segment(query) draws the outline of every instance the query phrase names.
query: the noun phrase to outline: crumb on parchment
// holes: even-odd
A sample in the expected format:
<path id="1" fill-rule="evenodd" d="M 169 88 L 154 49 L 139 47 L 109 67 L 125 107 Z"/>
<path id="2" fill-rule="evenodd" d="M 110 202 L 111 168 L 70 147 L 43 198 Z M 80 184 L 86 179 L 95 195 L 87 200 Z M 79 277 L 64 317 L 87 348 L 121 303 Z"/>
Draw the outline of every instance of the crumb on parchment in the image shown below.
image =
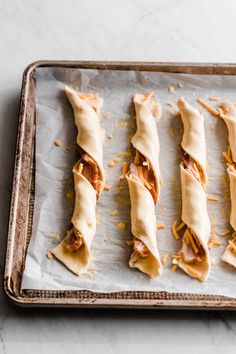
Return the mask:
<path id="1" fill-rule="evenodd" d="M 169 85 L 168 87 L 168 91 L 171 93 L 175 93 L 175 89 L 173 85 Z"/>
<path id="2" fill-rule="evenodd" d="M 47 253 L 47 258 L 49 259 L 53 259 L 53 254 L 50 252 Z"/>

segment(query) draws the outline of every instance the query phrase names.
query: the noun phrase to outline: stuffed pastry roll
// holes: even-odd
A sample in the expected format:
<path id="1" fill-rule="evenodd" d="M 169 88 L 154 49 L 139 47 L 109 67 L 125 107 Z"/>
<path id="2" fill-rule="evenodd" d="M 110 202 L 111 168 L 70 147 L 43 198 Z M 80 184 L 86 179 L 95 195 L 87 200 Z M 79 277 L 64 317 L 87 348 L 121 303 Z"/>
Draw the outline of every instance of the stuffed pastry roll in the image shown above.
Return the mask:
<path id="1" fill-rule="evenodd" d="M 130 166 L 130 170 L 126 176 L 129 188 L 131 203 L 131 227 L 134 238 L 133 243 L 133 251 L 128 265 L 132 268 L 137 268 L 141 271 L 147 274 L 152 278 L 161 275 L 162 269 L 159 253 L 157 248 L 156 233 L 156 228 L 155 205 L 158 199 L 160 187 L 159 150 L 159 142 L 156 124 L 156 119 L 161 115 L 161 108 L 160 104 L 155 97 L 154 92 L 147 95 L 135 94 L 134 101 L 136 116 L 137 130 L 131 141 L 136 153 L 134 161 Z"/>
<path id="2" fill-rule="evenodd" d="M 207 211 L 207 200 L 205 190 L 207 182 L 206 159 L 206 149 L 204 125 L 204 117 L 195 109 L 191 106 L 181 97 L 177 102 L 184 128 L 184 132 L 181 144 L 182 162 L 180 166 L 182 195 L 182 219 L 187 228 L 182 239 L 182 247 L 179 252 L 180 258 L 177 265 L 189 275 L 202 281 L 206 280 L 208 276 L 210 268 L 210 261 L 208 247 L 208 242 L 210 234 L 210 223 Z"/>
<path id="3" fill-rule="evenodd" d="M 50 252 L 69 269 L 76 274 L 80 275 L 86 272 L 91 260 L 91 245 L 96 229 L 96 214 L 95 212 L 96 202 L 104 186 L 103 157 L 103 131 L 100 125 L 99 116 L 99 112 L 102 102 L 98 95 L 78 93 L 66 86 L 66 94 L 73 108 L 74 113 L 75 123 L 78 129 L 77 142 L 81 152 L 81 158 L 73 168 L 75 197 L 74 213 L 71 220 L 72 224 L 72 228 L 68 231 L 66 236 L 59 245 Z"/>
<path id="4" fill-rule="evenodd" d="M 224 121 L 226 123 L 229 135 L 230 152 L 228 158 L 228 165 L 227 172 L 229 177 L 230 183 L 231 210 L 230 219 L 230 223 L 234 231 L 234 237 L 230 240 L 228 245 L 222 257 L 222 260 L 232 265 L 236 268 L 236 238 L 235 234 L 236 230 L 236 108 L 231 102 L 223 101 L 221 103 L 220 116 Z"/>

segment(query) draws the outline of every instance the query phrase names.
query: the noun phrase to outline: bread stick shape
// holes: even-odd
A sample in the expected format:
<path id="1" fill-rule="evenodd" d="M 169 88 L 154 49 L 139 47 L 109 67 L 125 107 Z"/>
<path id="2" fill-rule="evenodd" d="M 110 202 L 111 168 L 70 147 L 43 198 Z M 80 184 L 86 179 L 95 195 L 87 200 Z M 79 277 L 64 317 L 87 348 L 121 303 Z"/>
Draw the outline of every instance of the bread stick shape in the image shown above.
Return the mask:
<path id="1" fill-rule="evenodd" d="M 75 274 L 80 275 L 86 272 L 91 262 L 91 246 L 94 235 L 96 231 L 96 214 L 95 212 L 96 202 L 104 186 L 103 157 L 103 144 L 104 136 L 99 119 L 99 112 L 102 104 L 102 100 L 98 95 L 90 94 L 83 94 L 75 91 L 68 87 L 66 87 L 65 91 L 69 101 L 73 107 L 75 122 L 78 129 L 77 143 L 81 151 L 81 158 L 73 167 L 75 197 L 74 213 L 71 220 L 72 227 L 60 244 L 51 251 L 53 255 Z"/>
<path id="2" fill-rule="evenodd" d="M 177 102 L 184 128 L 184 132 L 181 144 L 182 158 L 182 162 L 180 166 L 182 194 L 182 221 L 186 224 L 187 228 L 182 239 L 182 247 L 179 253 L 181 257 L 178 263 L 179 267 L 192 277 L 204 282 L 207 278 L 210 270 L 210 262 L 208 246 L 208 242 L 210 234 L 210 223 L 207 211 L 207 200 L 205 190 L 207 182 L 206 159 L 206 149 L 204 125 L 204 117 L 195 109 L 186 102 L 183 98 L 179 98 Z"/>
<path id="3" fill-rule="evenodd" d="M 131 227 L 134 238 L 133 245 L 134 250 L 129 261 L 130 268 L 136 268 L 153 278 L 161 275 L 162 271 L 162 265 L 157 247 L 156 234 L 156 226 L 155 205 L 158 199 L 160 187 L 159 150 L 159 142 L 156 124 L 156 119 L 161 115 L 161 108 L 160 104 L 156 99 L 154 93 L 147 94 L 149 95 L 135 94 L 134 101 L 136 116 L 137 130 L 131 141 L 136 153 L 135 160 L 130 166 L 130 170 L 126 176 L 129 188 L 131 203 Z"/>
<path id="4" fill-rule="evenodd" d="M 229 177 L 230 185 L 231 208 L 230 219 L 230 223 L 235 233 L 236 230 L 236 109 L 233 103 L 226 101 L 222 101 L 220 105 L 221 107 L 220 112 L 220 116 L 224 121 L 226 125 L 228 130 L 229 138 L 230 150 L 228 158 L 228 164 L 227 172 Z M 229 242 L 228 246 L 226 248 L 224 253 L 221 258 L 224 261 L 230 264 L 236 268 L 236 237 L 234 236 Z"/>

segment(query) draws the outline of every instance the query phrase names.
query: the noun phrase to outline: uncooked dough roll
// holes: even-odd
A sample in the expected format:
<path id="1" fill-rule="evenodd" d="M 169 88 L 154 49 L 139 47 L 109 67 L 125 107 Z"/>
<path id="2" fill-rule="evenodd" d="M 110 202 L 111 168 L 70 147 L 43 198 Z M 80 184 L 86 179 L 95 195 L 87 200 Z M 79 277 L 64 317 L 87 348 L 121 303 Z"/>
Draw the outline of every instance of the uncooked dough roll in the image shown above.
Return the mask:
<path id="1" fill-rule="evenodd" d="M 75 200 L 74 211 L 71 221 L 72 227 L 60 244 L 50 252 L 69 269 L 76 274 L 80 275 L 86 272 L 91 262 L 91 246 L 94 235 L 96 231 L 96 214 L 95 212 L 96 202 L 104 186 L 103 155 L 103 146 L 104 135 L 100 123 L 99 116 L 102 100 L 98 95 L 90 94 L 83 94 L 75 91 L 66 86 L 66 94 L 73 108 L 74 113 L 75 123 L 78 129 L 77 143 L 81 151 L 81 159 L 77 162 L 73 168 L 74 180 Z"/>
<path id="2" fill-rule="evenodd" d="M 179 252 L 180 258 L 177 265 L 184 270 L 189 275 L 202 281 L 207 279 L 210 269 L 210 262 L 208 246 L 208 242 L 210 234 L 210 223 L 207 211 L 207 200 L 205 190 L 207 182 L 206 161 L 206 149 L 204 125 L 204 117 L 195 109 L 186 102 L 184 98 L 180 98 L 177 102 L 184 128 L 184 132 L 181 144 L 182 150 L 182 162 L 180 166 L 182 193 L 182 219 L 187 227 L 182 240 L 182 247 Z"/>
<path id="3" fill-rule="evenodd" d="M 132 233 L 134 237 L 133 244 L 134 251 L 131 256 L 129 263 L 130 268 L 137 268 L 141 271 L 147 274 L 152 278 L 161 275 L 162 271 L 162 265 L 157 247 L 156 234 L 156 226 L 155 205 L 158 199 L 160 188 L 159 151 L 159 142 L 156 124 L 156 119 L 161 115 L 161 106 L 153 92 L 147 95 L 136 94 L 134 100 L 136 115 L 137 130 L 131 141 L 132 144 L 136 151 L 135 161 L 130 166 L 130 170 L 126 176 L 129 188 L 131 203 L 131 223 Z"/>
<path id="4" fill-rule="evenodd" d="M 225 122 L 227 126 L 229 135 L 230 151 L 228 157 L 228 164 L 227 172 L 229 177 L 230 183 L 231 210 L 230 219 L 230 223 L 234 231 L 234 237 L 230 240 L 228 245 L 225 250 L 224 254 L 222 256 L 222 260 L 230 264 L 236 268 L 236 238 L 235 234 L 236 230 L 236 109 L 232 102 L 224 101 L 220 105 L 221 107 L 220 112 L 220 116 Z"/>

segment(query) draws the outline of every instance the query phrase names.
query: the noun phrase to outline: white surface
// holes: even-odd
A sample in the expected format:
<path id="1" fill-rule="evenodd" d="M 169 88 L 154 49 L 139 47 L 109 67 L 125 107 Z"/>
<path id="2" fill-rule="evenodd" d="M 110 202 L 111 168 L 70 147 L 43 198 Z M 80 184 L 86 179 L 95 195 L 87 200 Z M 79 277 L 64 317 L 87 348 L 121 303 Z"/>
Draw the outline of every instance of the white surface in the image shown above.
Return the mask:
<path id="1" fill-rule="evenodd" d="M 35 209 L 32 234 L 23 279 L 22 288 L 71 290 L 83 289 L 102 292 L 137 290 L 200 293 L 231 296 L 236 298 L 235 283 L 236 272 L 222 261 L 221 257 L 228 242 L 228 237 L 219 236 L 225 229 L 231 229 L 228 216 L 222 215 L 222 210 L 229 211 L 229 192 L 223 186 L 221 179 L 227 175 L 225 162 L 221 155 L 228 145 L 227 130 L 223 120 L 217 119 L 205 110 L 196 101 L 196 96 L 208 101 L 210 96 L 225 97 L 234 102 L 234 95 L 232 89 L 236 84 L 236 77 L 232 76 L 178 75 L 179 74 L 141 72 L 84 70 L 55 68 L 39 68 L 36 72 L 36 174 Z M 163 269 L 163 276 L 152 279 L 136 270 L 127 267 L 132 248 L 127 247 L 126 241 L 133 238 L 130 229 L 130 205 L 122 205 L 117 202 L 117 197 L 129 201 L 129 194 L 126 180 L 119 180 L 122 161 L 129 159 L 124 158 L 113 168 L 108 167 L 109 162 L 120 152 L 127 151 L 130 147 L 130 140 L 136 129 L 132 99 L 135 92 L 156 92 L 162 106 L 162 114 L 157 123 L 160 146 L 160 166 L 163 183 L 156 211 L 158 223 L 166 223 L 166 228 L 157 231 L 157 243 L 161 259 L 165 254 L 174 255 L 181 249 L 181 239 L 178 243 L 170 232 L 173 220 L 181 220 L 180 144 L 183 133 L 182 120 L 176 116 L 177 107 L 170 109 L 167 103 L 184 96 L 187 101 L 203 113 L 207 148 L 208 178 L 207 195 L 220 198 L 217 203 L 208 202 L 208 211 L 213 231 L 217 234 L 223 246 L 211 249 L 210 256 L 213 265 L 208 280 L 204 282 L 200 282 L 188 276 L 180 270 L 174 273 L 170 271 L 171 259 Z M 56 246 L 68 230 L 74 205 L 66 196 L 69 180 L 72 188 L 72 166 L 79 159 L 75 143 L 77 132 L 74 121 L 74 115 L 64 91 L 65 84 L 79 86 L 82 92 L 99 92 L 104 101 L 101 113 L 112 112 L 110 119 L 102 119 L 102 126 L 105 130 L 104 151 L 104 165 L 107 184 L 111 186 L 111 191 L 102 193 L 97 203 L 96 211 L 100 221 L 97 226 L 97 231 L 92 243 L 92 251 L 95 274 L 87 274 L 77 277 L 58 261 L 47 259 L 46 254 Z M 127 226 L 123 232 L 116 227 L 119 221 L 125 222 Z M 55 147 L 53 143 L 58 137 L 62 143 L 62 148 Z M 170 93 L 167 88 L 171 83 L 175 89 L 175 93 Z M 110 214 L 115 208 L 119 214 L 112 218 Z M 126 121 L 127 128 L 116 128 Z M 110 132 L 114 135 L 112 140 L 106 138 Z M 59 233 L 58 238 L 52 237 L 52 233 Z M 65 154 L 64 147 L 69 147 L 70 151 Z M 217 103 L 210 101 L 212 105 L 217 107 Z M 181 81 L 183 88 L 177 87 Z M 117 187 L 122 189 L 117 195 Z M 135 157 L 131 155 L 130 162 Z"/>
<path id="2" fill-rule="evenodd" d="M 18 102 L 22 73 L 25 66 L 34 60 L 43 59 L 148 60 L 236 62 L 235 31 L 235 19 L 236 5 L 235 1 L 191 1 L 184 0 L 176 1 L 127 0 L 111 1 L 63 1 L 29 0 L 17 1 L 0 1 L 0 139 L 1 143 L 0 156 L 0 234 L 1 246 L 6 240 L 9 200 L 14 153 Z M 236 333 L 236 313 L 160 312 L 105 311 L 26 310 L 15 308 L 5 299 L 1 289 L 0 296 L 0 354 L 18 353 L 73 353 L 77 352 L 90 353 L 138 353 L 148 349 L 150 354 L 158 352 L 165 353 L 228 353 L 235 353 Z M 4 248 L 0 247 L 0 253 L 3 260 Z M 4 265 L 1 260 L 1 274 Z"/>

